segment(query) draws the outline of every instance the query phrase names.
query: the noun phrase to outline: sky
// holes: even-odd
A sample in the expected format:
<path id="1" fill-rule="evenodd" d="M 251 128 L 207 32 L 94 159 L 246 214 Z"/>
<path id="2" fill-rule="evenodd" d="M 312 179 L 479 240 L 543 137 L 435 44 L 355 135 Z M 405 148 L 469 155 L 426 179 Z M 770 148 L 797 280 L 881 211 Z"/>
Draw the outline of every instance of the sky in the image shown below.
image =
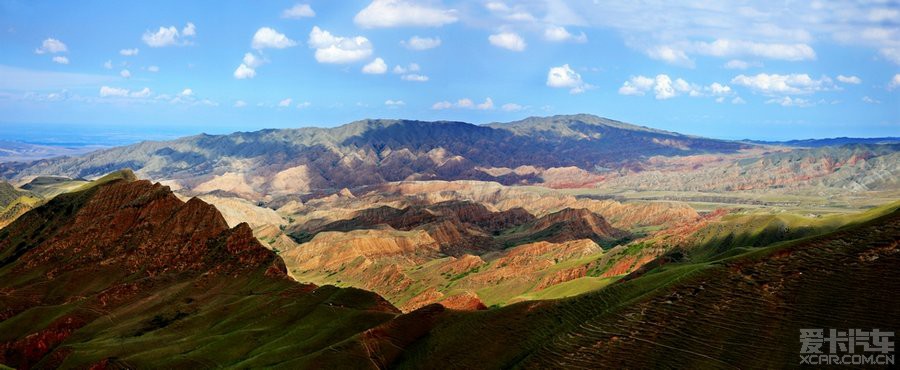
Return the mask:
<path id="1" fill-rule="evenodd" d="M 331 127 L 367 117 L 465 121 L 478 124 L 560 114 L 587 113 L 667 130 L 719 138 L 781 140 L 798 138 L 900 136 L 900 1 L 632 1 L 548 0 L 502 1 L 437 0 L 181 1 L 0 1 L 0 133 L 7 139 L 85 132 L 113 132 L 135 138 L 309 126 Z"/>

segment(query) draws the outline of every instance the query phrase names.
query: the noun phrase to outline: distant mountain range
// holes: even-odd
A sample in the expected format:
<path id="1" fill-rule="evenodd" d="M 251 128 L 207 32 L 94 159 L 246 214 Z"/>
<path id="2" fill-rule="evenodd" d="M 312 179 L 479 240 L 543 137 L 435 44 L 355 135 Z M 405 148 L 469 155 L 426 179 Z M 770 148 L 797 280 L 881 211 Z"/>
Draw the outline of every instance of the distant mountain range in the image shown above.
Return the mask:
<path id="1" fill-rule="evenodd" d="M 180 187 L 198 191 L 217 189 L 236 193 L 285 194 L 368 185 L 400 180 L 455 179 L 489 180 L 509 184 L 540 182 L 534 174 L 491 171 L 498 168 L 513 169 L 522 166 L 545 168 L 575 167 L 590 171 L 625 167 L 653 156 L 674 156 L 703 153 L 731 153 L 753 146 L 746 143 L 702 138 L 638 126 L 589 115 L 572 115 L 527 119 L 520 121 L 482 126 L 459 122 L 431 122 L 400 120 L 363 120 L 333 128 L 311 128 L 268 130 L 220 135 L 201 135 L 163 142 L 147 142 L 95 152 L 80 157 L 49 159 L 26 164 L 5 164 L 0 167 L 0 174 L 7 179 L 20 179 L 32 176 L 51 175 L 74 177 L 94 177 L 123 168 L 132 168 L 139 176 L 160 180 L 171 180 Z"/>
<path id="2" fill-rule="evenodd" d="M 858 144 L 896 144 L 900 143 L 900 137 L 887 137 L 865 138 L 836 137 L 838 138 L 811 139 L 780 141 L 765 141 L 744 139 L 744 142 L 767 145 L 780 145 L 794 147 L 819 147 Z"/>

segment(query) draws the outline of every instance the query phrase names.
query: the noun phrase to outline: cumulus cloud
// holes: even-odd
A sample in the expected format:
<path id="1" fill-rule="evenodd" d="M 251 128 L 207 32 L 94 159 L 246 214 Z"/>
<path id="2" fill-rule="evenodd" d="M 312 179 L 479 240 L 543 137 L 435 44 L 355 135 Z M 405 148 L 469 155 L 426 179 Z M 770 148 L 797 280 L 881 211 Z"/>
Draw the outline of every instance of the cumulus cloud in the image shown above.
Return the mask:
<path id="1" fill-rule="evenodd" d="M 410 26 L 415 27 L 438 27 L 457 22 L 458 18 L 455 10 L 449 10 L 417 3 L 406 0 L 373 0 L 368 6 L 355 15 L 354 22 L 359 26 L 365 28 L 378 28 Z"/>
<path id="2" fill-rule="evenodd" d="M 113 68 L 112 61 L 110 60 L 108 60 L 104 63 L 103 67 L 106 69 L 111 69 Z"/>
<path id="3" fill-rule="evenodd" d="M 292 98 L 286 98 L 282 100 L 276 105 L 279 107 L 288 107 L 290 106 L 292 102 Z"/>
<path id="4" fill-rule="evenodd" d="M 330 32 L 321 29 L 315 25 L 310 33 L 308 43 L 310 48 L 315 48 L 315 59 L 321 63 L 350 63 L 359 61 L 370 57 L 373 51 L 373 45 L 368 39 L 362 36 L 348 37 L 334 36 Z"/>
<path id="5" fill-rule="evenodd" d="M 881 101 L 870 97 L 869 96 L 865 96 L 861 98 L 862 101 L 869 104 L 881 104 Z"/>
<path id="6" fill-rule="evenodd" d="M 485 8 L 499 16 L 505 20 L 523 22 L 534 22 L 537 20 L 535 16 L 528 11 L 521 3 L 511 7 L 502 2 L 492 1 L 485 4 Z"/>
<path id="7" fill-rule="evenodd" d="M 746 101 L 740 97 L 738 96 L 731 100 L 732 105 L 733 104 L 746 104 Z"/>
<path id="8" fill-rule="evenodd" d="M 247 104 L 245 101 L 241 100 L 236 100 L 233 106 L 236 108 L 242 108 L 247 106 Z"/>
<path id="9" fill-rule="evenodd" d="M 54 56 L 52 59 L 53 62 L 60 64 L 69 64 L 69 60 L 67 57 L 63 56 Z"/>
<path id="10" fill-rule="evenodd" d="M 150 96 L 151 94 L 151 89 L 150 89 L 146 87 L 138 91 L 130 93 L 129 97 L 141 98 L 145 98 Z"/>
<path id="11" fill-rule="evenodd" d="M 666 62 L 671 64 L 689 67 L 693 67 L 694 63 L 687 55 L 684 50 L 678 49 L 668 46 L 658 46 L 647 49 L 646 52 L 649 57 Z"/>
<path id="12" fill-rule="evenodd" d="M 775 104 L 780 105 L 784 107 L 810 107 L 816 104 L 807 99 L 799 98 L 793 98 L 789 96 L 783 97 L 770 99 L 766 101 L 766 104 Z"/>
<path id="13" fill-rule="evenodd" d="M 448 101 L 440 101 L 442 102 L 437 102 L 432 105 L 432 109 L 436 110 L 440 110 L 449 109 L 453 107 L 453 103 L 452 103 Z"/>
<path id="14" fill-rule="evenodd" d="M 557 42 L 561 42 L 570 41 L 575 42 L 582 43 L 587 41 L 587 37 L 584 32 L 579 33 L 581 34 L 575 35 L 571 34 L 565 27 L 559 26 L 550 26 L 545 29 L 544 34 L 544 38 L 549 41 Z"/>
<path id="15" fill-rule="evenodd" d="M 193 96 L 194 94 L 193 90 L 189 88 L 185 88 L 179 95 L 184 96 Z"/>
<path id="16" fill-rule="evenodd" d="M 724 97 L 732 95 L 733 91 L 731 87 L 727 85 L 715 82 L 707 86 L 703 86 L 689 82 L 681 78 L 675 78 L 674 80 L 669 76 L 665 74 L 660 74 L 654 77 L 649 77 L 640 75 L 631 77 L 629 80 L 625 81 L 618 91 L 619 94 L 624 95 L 642 96 L 652 91 L 656 99 L 663 100 L 685 95 L 693 97 L 715 97 L 717 102 L 724 102 Z"/>
<path id="17" fill-rule="evenodd" d="M 520 111 L 524 109 L 524 107 L 518 104 L 514 103 L 506 103 L 501 106 L 501 110 L 508 112 L 513 112 Z"/>
<path id="18" fill-rule="evenodd" d="M 862 81 L 859 77 L 851 75 L 851 76 L 838 75 L 836 78 L 839 81 L 846 84 L 860 84 Z"/>
<path id="19" fill-rule="evenodd" d="M 124 69 L 120 71 L 120 76 L 127 79 L 131 77 L 131 74 L 129 70 L 128 69 Z"/>
<path id="20" fill-rule="evenodd" d="M 100 87 L 99 94 L 100 97 L 109 97 L 132 98 L 145 98 L 150 97 L 152 93 L 151 89 L 144 87 L 143 89 L 133 92 L 127 89 L 107 86 L 104 85 Z"/>
<path id="21" fill-rule="evenodd" d="M 119 53 L 123 56 L 133 56 L 138 55 L 139 51 L 139 49 L 137 48 L 133 48 L 131 49 L 121 49 Z"/>
<path id="22" fill-rule="evenodd" d="M 306 17 L 314 17 L 316 13 L 314 11 L 309 4 L 297 4 L 292 7 L 284 10 L 281 14 L 281 18 L 292 19 L 298 19 Z"/>
<path id="23" fill-rule="evenodd" d="M 732 79 L 731 83 L 737 85 L 747 87 L 757 92 L 767 95 L 787 95 L 810 94 L 819 91 L 825 91 L 832 90 L 836 88 L 832 80 L 826 76 L 823 76 L 818 79 L 813 79 L 807 74 L 790 74 L 786 75 L 761 73 L 756 75 L 748 76 L 742 74 L 737 76 Z"/>
<path id="24" fill-rule="evenodd" d="M 237 79 L 247 79 L 255 77 L 256 73 L 255 69 L 251 68 L 244 64 L 240 64 L 236 69 L 232 75 Z"/>
<path id="25" fill-rule="evenodd" d="M 377 58 L 371 62 L 362 67 L 362 72 L 368 74 L 385 74 L 388 68 L 387 65 L 382 58 Z"/>
<path id="26" fill-rule="evenodd" d="M 187 38 L 196 36 L 196 28 L 193 23 L 188 22 L 184 28 L 180 31 L 174 26 L 165 27 L 161 26 L 156 32 L 151 31 L 147 31 L 143 34 L 142 39 L 144 43 L 151 47 L 181 46 L 190 44 L 191 42 Z"/>
<path id="27" fill-rule="evenodd" d="M 427 82 L 429 79 L 429 77 L 425 75 L 417 74 L 406 74 L 402 76 L 401 75 L 401 79 L 406 81 L 419 82 Z"/>
<path id="28" fill-rule="evenodd" d="M 401 45 L 411 50 L 415 50 L 419 51 L 431 49 L 435 48 L 441 45 L 441 39 L 436 37 L 435 38 L 421 37 L 417 36 L 413 36 L 408 40 L 401 41 Z"/>
<path id="29" fill-rule="evenodd" d="M 262 27 L 257 30 L 252 39 L 251 48 L 259 50 L 268 48 L 281 49 L 292 47 L 297 45 L 297 43 L 289 38 L 285 35 L 269 27 Z"/>
<path id="30" fill-rule="evenodd" d="M 548 72 L 546 84 L 547 86 L 555 88 L 567 88 L 571 94 L 578 94 L 583 92 L 592 87 L 592 86 L 583 81 L 581 75 L 574 71 L 568 64 L 563 64 L 565 65 L 550 68 Z"/>
<path id="31" fill-rule="evenodd" d="M 411 63 L 406 66 L 397 65 L 392 69 L 393 73 L 398 74 L 402 74 L 421 71 L 420 70 L 420 66 L 416 63 Z"/>
<path id="32" fill-rule="evenodd" d="M 737 59 L 733 59 L 725 63 L 723 67 L 727 69 L 737 69 L 742 70 L 754 67 L 763 67 L 762 63 L 756 62 L 749 62 Z"/>
<path id="33" fill-rule="evenodd" d="M 447 101 L 443 101 L 437 102 L 432 105 L 432 109 L 437 110 L 442 110 L 454 108 L 466 109 L 485 110 L 490 110 L 494 108 L 493 100 L 488 96 L 482 103 L 476 103 L 468 98 L 463 98 L 458 100 L 454 103 Z"/>
<path id="34" fill-rule="evenodd" d="M 67 47 L 64 43 L 57 39 L 51 38 L 46 38 L 42 43 L 41 47 L 37 48 L 35 51 L 36 54 L 41 54 L 50 53 L 52 54 L 66 52 L 68 51 Z"/>
<path id="35" fill-rule="evenodd" d="M 389 107 L 397 107 L 404 106 L 405 104 L 405 102 L 401 100 L 386 100 L 383 104 Z"/>
<path id="36" fill-rule="evenodd" d="M 622 95 L 637 95 L 641 96 L 651 89 L 654 83 L 654 79 L 650 78 L 641 75 L 633 77 L 628 81 L 624 82 L 622 87 L 619 88 L 618 92 Z"/>
<path id="37" fill-rule="evenodd" d="M 514 51 L 524 51 L 527 45 L 523 38 L 517 34 L 512 32 L 503 32 L 496 34 L 492 34 L 487 38 L 492 45 Z"/>
<path id="38" fill-rule="evenodd" d="M 265 62 L 261 57 L 249 52 L 244 54 L 244 56 L 240 65 L 236 68 L 233 74 L 236 79 L 247 79 L 255 77 L 256 73 L 256 68 L 260 66 L 265 63 Z"/>
<path id="39" fill-rule="evenodd" d="M 900 87 L 900 74 L 895 74 L 892 78 L 890 82 L 888 84 L 888 90 L 892 90 L 896 88 Z"/>

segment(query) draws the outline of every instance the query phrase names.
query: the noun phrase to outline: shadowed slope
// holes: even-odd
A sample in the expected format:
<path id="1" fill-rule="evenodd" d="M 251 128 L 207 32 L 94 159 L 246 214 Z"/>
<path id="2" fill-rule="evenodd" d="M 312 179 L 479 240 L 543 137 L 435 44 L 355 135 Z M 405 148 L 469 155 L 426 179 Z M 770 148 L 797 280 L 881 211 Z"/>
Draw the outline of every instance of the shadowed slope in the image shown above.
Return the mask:
<path id="1" fill-rule="evenodd" d="M 79 192 L 63 194 L 20 217 L 0 233 L 0 363 L 20 367 L 148 367 L 270 366 L 288 357 L 298 359 L 393 317 L 399 311 L 377 295 L 359 290 L 298 284 L 288 279 L 282 259 L 260 245 L 246 223 L 230 229 L 214 207 L 194 198 L 184 204 L 164 186 L 117 175 Z"/>

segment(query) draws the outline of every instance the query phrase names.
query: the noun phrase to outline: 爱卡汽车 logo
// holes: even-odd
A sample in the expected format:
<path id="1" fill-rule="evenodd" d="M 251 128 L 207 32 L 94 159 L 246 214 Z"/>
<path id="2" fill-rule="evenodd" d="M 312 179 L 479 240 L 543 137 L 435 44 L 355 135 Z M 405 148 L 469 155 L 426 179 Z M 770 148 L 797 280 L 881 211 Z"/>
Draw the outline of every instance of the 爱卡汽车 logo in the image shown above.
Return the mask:
<path id="1" fill-rule="evenodd" d="M 844 330 L 836 329 L 812 329 L 800 329 L 800 365 L 895 365 L 894 332 L 877 329 L 868 330 L 860 329 L 848 329 Z"/>

